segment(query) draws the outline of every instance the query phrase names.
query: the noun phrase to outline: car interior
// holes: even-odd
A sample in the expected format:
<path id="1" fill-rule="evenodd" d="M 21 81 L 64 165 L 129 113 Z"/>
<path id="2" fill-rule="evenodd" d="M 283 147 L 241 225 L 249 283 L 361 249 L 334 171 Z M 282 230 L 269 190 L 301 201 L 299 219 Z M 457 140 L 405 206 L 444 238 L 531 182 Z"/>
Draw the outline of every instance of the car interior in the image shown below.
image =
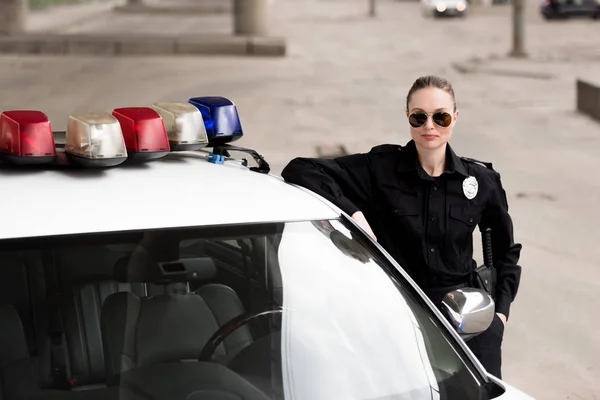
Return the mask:
<path id="1" fill-rule="evenodd" d="M 193 230 L 149 234 L 142 232 L 70 236 L 0 242 L 0 400 L 35 398 L 102 398 L 163 399 L 266 399 L 283 398 L 280 341 L 282 290 L 276 254 L 276 235 L 252 232 L 232 238 L 213 232 L 209 238 Z"/>

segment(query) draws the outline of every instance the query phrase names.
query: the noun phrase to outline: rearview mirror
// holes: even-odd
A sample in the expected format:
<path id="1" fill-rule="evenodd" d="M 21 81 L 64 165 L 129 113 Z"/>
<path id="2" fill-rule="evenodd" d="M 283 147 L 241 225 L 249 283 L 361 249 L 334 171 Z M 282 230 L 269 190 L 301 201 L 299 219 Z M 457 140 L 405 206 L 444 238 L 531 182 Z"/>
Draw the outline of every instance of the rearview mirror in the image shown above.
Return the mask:
<path id="1" fill-rule="evenodd" d="M 446 294 L 442 301 L 442 311 L 453 326 L 464 340 L 471 338 L 479 334 L 488 329 L 493 320 L 495 312 L 495 303 L 489 294 L 483 290 L 472 288 L 462 288 L 450 292 Z"/>

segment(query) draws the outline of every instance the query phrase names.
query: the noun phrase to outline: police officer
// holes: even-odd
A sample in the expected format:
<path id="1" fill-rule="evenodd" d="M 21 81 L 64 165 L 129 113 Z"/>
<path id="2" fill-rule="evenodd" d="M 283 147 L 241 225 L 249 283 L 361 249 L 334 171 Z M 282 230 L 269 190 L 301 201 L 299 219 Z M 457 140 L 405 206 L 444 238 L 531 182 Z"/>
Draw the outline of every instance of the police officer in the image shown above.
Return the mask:
<path id="1" fill-rule="evenodd" d="M 497 271 L 497 283 L 495 292 L 496 312 L 494 320 L 488 329 L 467 343 L 489 373 L 501 378 L 501 345 L 511 303 L 517 294 L 520 278 L 521 268 L 518 264 L 521 248 L 513 239 L 513 227 L 504 190 L 498 173 L 493 170 L 491 164 L 457 156 L 448 143 L 459 115 L 452 86 L 447 80 L 436 76 L 425 76 L 416 80 L 407 95 L 406 110 L 412 139 L 404 147 L 397 145 L 382 145 L 374 147 L 367 153 L 350 155 L 332 159 L 296 158 L 287 165 L 281 174 L 285 180 L 305 187 L 321 195 L 341 208 L 388 251 L 436 304 L 440 304 L 444 294 L 454 289 L 467 286 L 477 265 L 473 258 L 473 232 L 477 225 L 491 228 L 494 267 Z"/>

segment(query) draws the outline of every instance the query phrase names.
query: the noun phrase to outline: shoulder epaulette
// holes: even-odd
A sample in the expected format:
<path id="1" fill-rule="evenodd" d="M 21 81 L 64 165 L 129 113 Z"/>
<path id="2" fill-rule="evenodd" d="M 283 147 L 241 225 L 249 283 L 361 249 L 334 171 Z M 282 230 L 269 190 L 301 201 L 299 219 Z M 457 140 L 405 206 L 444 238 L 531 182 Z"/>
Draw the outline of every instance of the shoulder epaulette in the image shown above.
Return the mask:
<path id="1" fill-rule="evenodd" d="M 373 153 L 383 153 L 388 152 L 401 151 L 403 147 L 401 145 L 391 144 L 384 144 L 373 147 L 370 152 Z"/>
<path id="2" fill-rule="evenodd" d="M 460 159 L 467 162 L 474 163 L 481 165 L 493 171 L 494 171 L 493 166 L 494 165 L 490 162 L 486 162 L 478 160 L 472 158 L 464 157 L 460 157 Z"/>

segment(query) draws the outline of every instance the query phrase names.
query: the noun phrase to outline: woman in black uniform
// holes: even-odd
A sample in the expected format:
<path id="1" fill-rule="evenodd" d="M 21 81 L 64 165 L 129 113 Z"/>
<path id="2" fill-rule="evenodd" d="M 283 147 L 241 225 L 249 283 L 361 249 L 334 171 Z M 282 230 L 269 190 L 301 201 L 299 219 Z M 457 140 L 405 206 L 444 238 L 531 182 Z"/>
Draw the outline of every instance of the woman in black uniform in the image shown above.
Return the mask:
<path id="1" fill-rule="evenodd" d="M 285 180 L 305 187 L 321 195 L 335 204 L 350 216 L 389 252 L 436 304 L 440 303 L 444 294 L 456 288 L 469 285 L 476 266 L 473 256 L 473 233 L 476 226 L 491 228 L 493 261 L 497 272 L 497 282 L 495 292 L 496 316 L 489 329 L 467 342 L 488 372 L 501 379 L 501 343 L 511 304 L 517 293 L 522 268 L 518 265 L 521 247 L 513 241 L 513 227 L 504 190 L 498 173 L 493 170 L 491 164 L 457 156 L 448 143 L 458 116 L 453 88 L 447 80 L 434 76 L 424 76 L 415 81 L 407 96 L 406 110 L 412 139 L 404 146 L 386 144 L 374 147 L 368 152 L 331 159 L 297 158 L 291 161 L 281 173 Z"/>

